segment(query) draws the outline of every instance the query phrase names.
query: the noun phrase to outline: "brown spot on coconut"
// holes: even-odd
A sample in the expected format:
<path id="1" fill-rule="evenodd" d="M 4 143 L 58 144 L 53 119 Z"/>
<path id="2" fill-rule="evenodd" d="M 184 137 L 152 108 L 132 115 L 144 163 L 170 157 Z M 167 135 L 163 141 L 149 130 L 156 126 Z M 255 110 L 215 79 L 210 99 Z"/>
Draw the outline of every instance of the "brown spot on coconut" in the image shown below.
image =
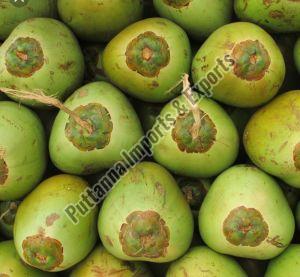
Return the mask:
<path id="1" fill-rule="evenodd" d="M 52 214 L 48 216 L 47 215 L 46 221 L 46 225 L 49 227 L 53 225 L 55 221 L 57 221 L 60 217 L 58 214 L 54 213 Z"/>
<path id="2" fill-rule="evenodd" d="M 162 1 L 166 3 L 165 4 L 177 9 L 179 9 L 189 6 L 190 2 L 192 2 L 192 0 L 164 0 Z"/>

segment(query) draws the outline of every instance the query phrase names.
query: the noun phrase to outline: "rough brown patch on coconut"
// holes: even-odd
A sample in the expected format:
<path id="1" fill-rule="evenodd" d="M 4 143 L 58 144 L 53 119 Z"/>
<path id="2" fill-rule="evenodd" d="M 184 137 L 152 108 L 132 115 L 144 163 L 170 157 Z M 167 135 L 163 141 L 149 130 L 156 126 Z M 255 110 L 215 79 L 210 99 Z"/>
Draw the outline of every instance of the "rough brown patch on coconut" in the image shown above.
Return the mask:
<path id="1" fill-rule="evenodd" d="M 158 76 L 162 68 L 166 67 L 170 61 L 170 52 L 169 47 L 166 41 L 163 37 L 157 36 L 154 32 L 148 31 L 137 37 L 131 41 L 127 47 L 125 55 L 126 55 L 126 61 L 127 65 L 131 70 L 135 71 L 141 75 L 145 77 L 152 78 Z"/>
<path id="2" fill-rule="evenodd" d="M 261 213 L 257 210 L 253 208 L 247 208 L 243 205 L 232 210 L 227 217 L 223 223 L 223 232 L 225 236 L 227 241 L 234 245 L 239 246 L 249 246 L 254 247 L 259 245 L 267 238 L 269 231 L 268 225 L 265 221 Z"/>
<path id="3" fill-rule="evenodd" d="M 262 79 L 265 75 L 270 65 L 271 61 L 269 54 L 262 43 L 257 40 L 253 41 L 254 40 L 246 40 L 235 45 L 231 55 L 235 62 L 233 70 L 235 75 L 239 78 L 244 80 L 251 81 L 257 81 Z"/>
<path id="4" fill-rule="evenodd" d="M 82 151 L 91 151 L 97 149 L 102 149 L 106 147 L 109 143 L 111 138 L 111 134 L 113 129 L 113 124 L 110 115 L 108 111 L 105 107 L 98 103 L 91 103 L 87 105 L 77 107 L 74 111 L 82 120 L 89 123 L 92 127 L 92 131 L 91 133 L 76 122 L 73 117 L 69 117 L 69 120 L 65 127 L 65 134 L 69 141 L 77 148 Z"/>
<path id="5" fill-rule="evenodd" d="M 195 116 L 192 111 L 186 113 L 177 117 L 174 127 L 172 131 L 172 136 L 173 140 L 177 143 L 179 149 L 184 152 L 191 153 L 204 153 L 208 151 L 212 147 L 216 140 L 217 130 L 215 125 L 211 118 L 205 113 L 201 110 L 199 110 L 199 114 L 197 116 L 200 124 L 195 124 Z M 197 126 L 197 129 L 195 130 L 194 126 Z"/>
<path id="6" fill-rule="evenodd" d="M 165 257 L 166 255 L 170 237 L 169 229 L 165 222 L 157 212 L 153 211 L 135 211 L 130 214 L 126 219 L 126 223 L 122 224 L 119 235 L 119 239 L 121 243 L 123 251 L 126 255 L 133 257 L 139 257 L 154 258 Z"/>
<path id="7" fill-rule="evenodd" d="M 37 234 L 39 235 L 30 236 L 23 240 L 22 247 L 23 251 L 23 255 L 26 261 L 31 265 L 42 270 L 49 271 L 53 270 L 59 266 L 63 261 L 64 258 L 63 253 L 63 247 L 60 241 L 50 237 L 47 237 L 42 234 Z"/>

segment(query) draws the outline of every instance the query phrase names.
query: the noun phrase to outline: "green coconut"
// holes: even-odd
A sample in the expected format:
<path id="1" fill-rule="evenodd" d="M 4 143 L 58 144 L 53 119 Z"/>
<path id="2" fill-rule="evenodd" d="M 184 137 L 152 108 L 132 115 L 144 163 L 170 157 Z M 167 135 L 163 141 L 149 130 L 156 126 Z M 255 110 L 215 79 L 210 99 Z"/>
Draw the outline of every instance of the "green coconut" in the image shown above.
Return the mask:
<path id="1" fill-rule="evenodd" d="M 262 26 L 272 32 L 283 33 L 296 32 L 300 32 L 300 5 L 298 0 L 283 0 L 279 1 L 267 0 L 253 0 L 249 1 L 241 0 L 234 0 L 234 6 L 235 12 L 239 18 L 243 21 L 249 21 Z"/>
<path id="2" fill-rule="evenodd" d="M 112 38 L 123 29 L 130 24 L 142 18 L 143 12 L 143 1 L 137 0 L 62 0 L 58 0 L 58 11 L 61 18 L 65 23 L 71 27 L 71 28 L 79 38 L 86 41 L 97 42 L 109 41 Z"/>
<path id="3" fill-rule="evenodd" d="M 146 265 L 146 264 L 139 262 L 126 262 L 119 259 L 113 256 L 107 252 L 103 246 L 97 246 L 93 252 L 82 262 L 74 268 L 69 276 L 72 277 L 94 277 L 95 275 L 100 276 L 109 276 L 132 277 L 139 277 L 137 276 L 145 277 L 149 277 L 153 276 Z"/>
<path id="4" fill-rule="evenodd" d="M 182 75 L 189 72 L 191 60 L 191 47 L 187 36 L 183 29 L 167 19 L 161 18 L 150 18 L 138 22 L 131 25 L 125 29 L 112 39 L 106 47 L 103 54 L 103 67 L 106 75 L 112 83 L 119 87 L 125 92 L 141 100 L 148 102 L 164 102 L 172 98 L 181 91 L 181 87 Z"/>
<path id="5" fill-rule="evenodd" d="M 296 43 L 294 51 L 294 57 L 296 66 L 299 73 L 300 75 L 300 38 L 299 38 Z"/>
<path id="6" fill-rule="evenodd" d="M 257 168 L 249 165 L 237 165 L 225 171 L 219 175 L 212 185 L 200 209 L 199 216 L 199 227 L 202 238 L 207 245 L 214 250 L 220 253 L 239 257 L 263 260 L 274 258 L 284 251 L 289 245 L 293 237 L 295 228 L 294 216 L 284 195 L 280 187 L 273 178 Z"/>
<path id="7" fill-rule="evenodd" d="M 176 174 L 184 176 L 200 178 L 208 178 L 218 174 L 233 164 L 237 156 L 239 148 L 239 138 L 237 130 L 232 120 L 219 104 L 208 98 L 203 98 L 195 104 L 195 108 L 191 108 L 190 104 L 185 96 L 179 96 L 164 107 L 149 136 L 152 143 L 153 156 L 156 161 Z"/>
<path id="8" fill-rule="evenodd" d="M 300 188 L 300 143 L 299 139 L 300 131 L 299 127 L 300 123 L 300 90 L 285 93 L 275 99 L 270 103 L 259 110 L 255 113 L 249 122 L 245 130 L 244 137 L 244 145 L 250 159 L 259 167 L 268 173 L 273 175 L 281 179 L 286 183 L 295 187 Z"/>
<path id="9" fill-rule="evenodd" d="M 111 167 L 115 163 L 122 159 L 121 152 L 130 150 L 139 140 L 144 135 L 138 118 L 132 106 L 125 96 L 116 88 L 110 84 L 105 82 L 95 82 L 86 85 L 79 89 L 65 102 L 65 106 L 74 112 L 84 121 L 90 125 L 91 131 L 80 125 L 71 117 L 63 111 L 59 112 L 55 120 L 52 130 L 49 143 L 50 155 L 53 162 L 61 171 L 68 173 L 82 175 L 89 175 Z"/>
<path id="10" fill-rule="evenodd" d="M 54 19 L 46 18 L 35 18 L 24 21 L 16 27 L 5 42 L 0 46 L 0 73 L 0 88 L 5 92 L 5 88 L 34 92 L 41 91 L 46 95 L 50 96 L 54 96 L 59 99 L 63 99 L 76 89 L 81 84 L 84 74 L 84 59 L 79 45 L 76 39 L 69 29 L 62 23 Z M 16 100 L 27 105 L 41 107 L 46 106 L 35 101 L 18 97 L 12 97 Z"/>
<path id="11" fill-rule="evenodd" d="M 45 136 L 42 124 L 39 118 L 32 111 L 25 107 L 16 103 L 8 101 L 0 101 L 0 135 L 1 139 L 0 144 L 0 201 L 20 199 L 29 192 L 40 182 L 45 170 L 47 161 Z"/>
<path id="12" fill-rule="evenodd" d="M 89 185 L 81 178 L 69 175 L 59 175 L 50 178 L 41 183 L 33 192 L 23 200 L 18 209 L 15 220 L 14 233 L 14 240 L 17 251 L 24 262 L 36 268 L 46 271 L 53 272 L 66 270 L 84 259 L 93 248 L 96 242 L 97 236 L 97 208 L 91 209 L 87 215 L 81 218 L 77 224 L 74 224 L 65 212 L 66 206 L 76 203 L 80 200 L 80 195 Z M 87 206 L 81 205 L 81 209 L 86 209 Z"/>
<path id="13" fill-rule="evenodd" d="M 56 0 L 42 0 L 44 1 L 38 0 L 8 0 L 6 1 L 1 1 L 0 18 L 0 40 L 5 40 L 9 36 L 12 31 L 17 25 L 25 20 L 30 18 L 41 17 L 54 17 L 56 14 Z"/>
<path id="14" fill-rule="evenodd" d="M 206 0 L 202 1 L 192 0 L 154 0 L 154 4 L 157 11 L 161 16 L 173 21 L 187 31 L 187 32 L 193 39 L 200 40 L 207 37 L 214 31 L 220 27 L 231 22 L 232 9 L 232 0 Z"/>
<path id="15" fill-rule="evenodd" d="M 3 202 L 0 202 L 0 234 L 1 234 L 7 238 L 13 238 L 13 229 L 15 217 L 17 210 L 18 206 L 20 203 L 20 201 L 7 201 Z"/>
<path id="16" fill-rule="evenodd" d="M 57 274 L 52 274 L 40 271 L 40 270 L 31 267 L 23 263 L 18 254 L 15 248 L 14 243 L 13 241 L 3 241 L 5 242 L 0 242 L 0 276 L 3 277 L 39 277 L 55 277 L 56 275 Z"/>
<path id="17" fill-rule="evenodd" d="M 224 255 L 218 253 L 212 250 L 205 246 L 192 247 L 183 257 L 178 260 L 172 263 L 165 277 L 182 277 L 186 276 L 191 277 L 208 276 L 237 277 L 246 277 L 247 275 L 240 265 L 231 257 Z"/>
<path id="18" fill-rule="evenodd" d="M 120 259 L 130 261 L 146 261 L 159 263 L 168 262 L 176 259 L 183 255 L 190 246 L 193 234 L 194 226 L 192 213 L 187 202 L 173 177 L 160 165 L 150 162 L 143 162 L 130 169 L 127 174 L 122 177 L 115 186 L 104 201 L 99 215 L 98 226 L 100 237 L 104 246 L 111 254 Z"/>
<path id="19" fill-rule="evenodd" d="M 269 265 L 265 274 L 265 277 L 280 277 L 284 276 L 293 277 L 298 277 L 300 274 L 300 266 L 299 262 L 300 250 L 300 245 L 298 244 L 291 244 L 281 255 L 270 261 Z"/>
<path id="20" fill-rule="evenodd" d="M 225 104 L 237 107 L 249 108 L 258 106 L 267 102 L 277 94 L 284 80 L 285 74 L 285 65 L 283 56 L 279 48 L 271 36 L 261 28 L 251 23 L 243 22 L 236 22 L 224 26 L 215 31 L 205 42 L 201 47 L 193 60 L 192 69 L 193 80 L 196 88 L 202 92 L 210 93 L 213 98 Z"/>

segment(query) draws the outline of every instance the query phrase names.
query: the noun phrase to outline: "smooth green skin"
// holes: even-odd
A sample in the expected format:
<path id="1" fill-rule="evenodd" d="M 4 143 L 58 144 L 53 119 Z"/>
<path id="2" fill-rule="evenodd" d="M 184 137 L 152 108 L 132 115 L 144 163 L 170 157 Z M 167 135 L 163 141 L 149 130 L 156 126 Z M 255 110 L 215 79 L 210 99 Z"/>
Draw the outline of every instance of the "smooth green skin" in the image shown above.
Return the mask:
<path id="1" fill-rule="evenodd" d="M 283 82 L 285 75 L 285 65 L 283 57 L 280 50 L 271 36 L 261 28 L 251 23 L 243 22 L 236 22 L 224 26 L 215 31 L 205 42 L 201 47 L 195 57 L 192 64 L 192 76 L 195 84 L 204 79 L 209 72 L 213 72 L 215 67 L 219 64 L 215 61 L 219 58 L 223 60 L 227 54 L 231 57 L 232 49 L 234 45 L 244 41 L 250 40 L 254 41 L 258 40 L 262 43 L 269 54 L 271 61 L 270 65 L 263 78 L 256 81 L 250 81 L 244 80 L 235 75 L 232 66 L 226 73 L 223 69 L 223 78 L 210 90 L 213 94 L 213 98 L 221 102 L 232 106 L 246 108 L 255 107 L 265 103 L 274 97 L 277 93 Z"/>
<path id="2" fill-rule="evenodd" d="M 0 200 L 4 201 L 20 199 L 22 197 L 32 190 L 40 181 L 44 173 L 46 167 L 47 161 L 45 138 L 44 130 L 41 122 L 37 115 L 27 108 L 10 101 L 0 101 L 0 134 L 1 140 L 0 145 L 0 149 L 4 151 L 4 159 L 8 167 L 8 177 L 3 185 L 0 186 Z"/>
<path id="3" fill-rule="evenodd" d="M 169 122 L 167 124 L 172 127 L 167 132 L 157 121 L 153 127 L 153 130 L 160 128 L 157 130 L 165 131 L 163 137 L 152 147 L 154 159 L 159 163 L 178 175 L 193 177 L 209 178 L 218 174 L 233 164 L 238 154 L 239 144 L 239 138 L 237 130 L 232 120 L 222 107 L 212 100 L 204 98 L 198 102 L 199 108 L 208 115 L 215 125 L 217 130 L 216 141 L 208 151 L 203 153 L 189 153 L 181 151 L 178 147 L 177 143 L 173 140 L 172 135 L 173 124 Z M 178 116 L 178 110 L 173 107 L 172 102 L 169 102 L 163 109 L 160 115 L 161 118 L 165 118 L 167 114 L 171 114 L 175 120 Z M 189 110 L 189 104 L 184 96 L 180 96 L 175 99 L 180 103 L 180 106 L 186 106 Z M 223 159 L 219 159 L 221 155 Z"/>
<path id="4" fill-rule="evenodd" d="M 298 231 L 300 231 L 300 201 L 297 203 L 295 215 L 297 227 Z"/>
<path id="5" fill-rule="evenodd" d="M 296 43 L 294 50 L 294 57 L 296 66 L 299 73 L 300 75 L 300 38 L 299 38 Z"/>
<path id="6" fill-rule="evenodd" d="M 71 28 L 80 39 L 93 42 L 107 42 L 123 29 L 132 23 L 141 19 L 143 14 L 143 3 L 139 0 L 58 0 L 58 11 L 61 18 L 65 23 L 71 27 Z"/>
<path id="7" fill-rule="evenodd" d="M 300 32 L 300 4 L 298 0 L 291 0 L 271 1 L 253 0 L 249 1 L 239 0 L 235 0 L 234 5 L 235 12 L 238 17 L 243 21 L 249 21 L 259 25 L 273 32 L 279 33 Z"/>
<path id="8" fill-rule="evenodd" d="M 96 242 L 97 236 L 96 228 L 98 209 L 96 208 L 91 210 L 86 216 L 81 218 L 77 226 L 69 219 L 64 210 L 68 205 L 76 203 L 81 199 L 80 194 L 89 186 L 84 180 L 78 177 L 70 175 L 57 175 L 46 180 L 39 185 L 32 193 L 28 195 L 20 205 L 16 215 L 14 229 L 14 240 L 16 248 L 21 258 L 26 262 L 23 255 L 22 243 L 27 237 L 40 234 L 42 228 L 46 237 L 50 237 L 60 241 L 63 247 L 63 253 L 64 257 L 63 262 L 57 267 L 51 271 L 62 271 L 67 269 L 84 259 L 93 248 Z M 54 213 L 60 216 L 52 225 L 47 226 L 46 218 Z"/>
<path id="9" fill-rule="evenodd" d="M 183 277 L 187 276 L 192 277 L 201 277 L 216 276 L 233 277 L 231 276 L 240 277 L 246 277 L 247 275 L 238 263 L 232 258 L 228 256 L 220 254 L 216 252 L 205 246 L 198 246 L 190 249 L 183 257 L 176 261 L 172 263 L 165 277 Z"/>
<path id="10" fill-rule="evenodd" d="M 62 23 L 54 19 L 46 18 L 37 18 L 26 20 L 17 26 L 0 48 L 0 56 L 4 57 L 11 44 L 19 37 L 30 37 L 36 39 L 40 44 L 44 54 L 44 63 L 42 67 L 31 76 L 26 78 L 13 75 L 7 71 L 4 58 L 0 59 L 0 86 L 4 87 L 27 90 L 31 91 L 37 89 L 42 90 L 46 95 L 53 96 L 59 99 L 63 99 L 80 86 L 84 76 L 84 59 L 79 45 L 75 37 L 67 27 Z M 16 99 L 20 102 L 30 106 L 42 107 L 46 107 L 46 105 L 30 100 Z M 71 66 L 66 66 L 71 63 Z"/>
<path id="11" fill-rule="evenodd" d="M 163 0 L 154 0 L 154 5 L 157 11 L 161 16 L 173 21 L 186 30 L 189 35 L 194 39 L 198 40 L 202 40 L 210 35 L 214 31 L 220 27 L 231 22 L 232 9 L 232 0 L 206 0 L 202 1 L 192 0 L 189 5 L 181 8 L 175 8 L 169 5 Z"/>
<path id="12" fill-rule="evenodd" d="M 142 128 L 138 118 L 133 108 L 127 99 L 118 89 L 106 82 L 95 82 L 84 86 L 76 91 L 65 103 L 65 106 L 72 110 L 82 105 L 86 105 L 90 103 L 98 103 L 105 107 L 109 112 L 113 123 L 113 130 L 111 134 L 111 138 L 109 143 L 105 148 L 88 151 L 82 151 L 75 147 L 65 134 L 65 127 L 69 119 L 69 115 L 62 111 L 59 112 L 55 120 L 52 130 L 49 143 L 50 156 L 54 164 L 62 171 L 68 173 L 82 175 L 94 173 L 110 167 L 116 162 L 122 159 L 120 152 L 125 149 L 128 150 L 143 136 Z"/>
<path id="13" fill-rule="evenodd" d="M 22 261 L 18 255 L 13 242 L 12 240 L 10 241 L 4 241 L 0 243 L 0 276 L 10 276 L 15 277 L 13 276 L 32 277 L 48 277 L 52 276 L 54 277 L 57 275 L 44 272 L 28 266 L 22 262 Z"/>
<path id="14" fill-rule="evenodd" d="M 190 246 L 193 234 L 194 227 L 193 216 L 189 206 L 174 179 L 169 172 L 159 165 L 151 162 L 142 162 L 129 171 L 128 174 L 121 178 L 104 201 L 99 215 L 98 224 L 98 230 L 104 247 L 113 255 L 119 259 L 131 261 L 147 261 L 161 263 L 172 261 L 178 258 L 184 254 Z M 165 222 L 169 229 L 170 235 L 169 245 L 165 257 L 154 258 L 140 257 L 132 257 L 125 254 L 122 249 L 119 239 L 119 234 L 122 224 L 125 223 L 128 215 L 135 211 L 146 211 L 149 210 L 156 211 Z M 157 182 L 163 187 L 163 193 L 157 189 Z M 112 245 L 106 239 L 110 238 Z"/>
<path id="15" fill-rule="evenodd" d="M 56 13 L 56 0 L 29 0 L 25 6 L 21 7 L 17 7 L 12 4 L 11 1 L 1 1 L 0 18 L 0 40 L 5 40 L 16 26 L 23 21 L 30 18 L 41 17 L 55 17 Z"/>
<path id="16" fill-rule="evenodd" d="M 281 276 L 290 277 L 298 277 L 300 274 L 300 266 L 299 262 L 300 250 L 300 245 L 298 244 L 291 244 L 281 255 L 270 261 L 266 272 L 265 277 L 283 277 Z"/>
<path id="17" fill-rule="evenodd" d="M 189 72 L 191 60 L 191 47 L 187 36 L 183 29 L 167 19 L 161 18 L 150 18 L 138 22 L 129 26 L 112 39 L 106 47 L 103 54 L 103 67 L 107 77 L 117 86 L 127 93 L 134 97 L 147 102 L 165 102 L 175 96 L 179 92 L 173 90 L 178 86 L 182 79 L 182 74 Z M 146 31 L 154 32 L 158 36 L 163 37 L 169 46 L 170 54 L 170 60 L 168 65 L 161 69 L 158 77 L 146 77 L 130 69 L 126 62 L 126 57 L 125 53 L 128 45 L 131 41 Z M 154 81 L 158 83 L 158 86 L 153 86 Z"/>
<path id="18" fill-rule="evenodd" d="M 107 252 L 104 247 L 99 245 L 95 249 L 86 259 L 75 267 L 69 276 L 72 277 L 95 277 L 96 272 L 101 276 L 108 276 L 116 274 L 116 276 L 127 277 L 143 276 L 144 277 L 151 277 L 152 275 L 148 268 L 145 264 L 137 262 L 127 263 L 123 261 L 118 259 Z"/>
<path id="19" fill-rule="evenodd" d="M 244 165 L 237 165 L 223 172 L 213 183 L 201 207 L 199 214 L 199 227 L 202 238 L 207 245 L 214 250 L 220 253 L 239 257 L 263 260 L 270 259 L 282 253 L 292 240 L 295 228 L 294 217 L 287 201 L 282 191 L 276 181 L 265 173 L 254 166 Z M 240 245 L 236 246 L 227 241 L 223 231 L 223 223 L 231 211 L 239 206 L 244 206 L 248 208 L 253 208 L 259 211 L 270 229 L 267 238 L 263 241 L 259 245 L 254 247 Z M 272 244 L 267 242 L 268 238 L 273 238 L 279 235 L 280 241 L 286 246 L 281 248 L 277 247 Z M 211 211 L 215 211 L 214 216 L 211 215 Z"/>
<path id="20" fill-rule="evenodd" d="M 300 107 L 300 90 L 285 93 L 273 100 L 273 101 L 256 112 L 250 120 L 244 132 L 244 145 L 249 157 L 255 164 L 266 172 L 275 176 L 281 179 L 286 183 L 295 187 L 300 188 L 300 171 L 295 167 L 293 154 L 295 146 L 299 143 L 299 139 L 300 131 L 299 127 L 300 121 L 299 117 Z"/>

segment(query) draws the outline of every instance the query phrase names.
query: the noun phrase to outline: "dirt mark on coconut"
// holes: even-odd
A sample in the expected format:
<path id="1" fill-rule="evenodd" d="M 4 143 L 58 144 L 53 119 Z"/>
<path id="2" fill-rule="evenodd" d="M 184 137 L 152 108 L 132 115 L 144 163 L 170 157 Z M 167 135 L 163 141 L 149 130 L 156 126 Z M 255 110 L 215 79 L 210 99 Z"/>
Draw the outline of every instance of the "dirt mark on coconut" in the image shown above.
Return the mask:
<path id="1" fill-rule="evenodd" d="M 46 226 L 50 227 L 51 226 L 53 225 L 55 221 L 57 221 L 60 217 L 58 214 L 54 213 L 52 214 L 48 216 L 47 215 L 46 222 Z"/>
<path id="2" fill-rule="evenodd" d="M 298 143 L 295 147 L 293 152 L 293 156 L 294 164 L 298 171 L 299 169 L 300 171 L 300 143 Z"/>
<path id="3" fill-rule="evenodd" d="M 280 236 L 274 236 L 276 237 L 270 238 L 267 239 L 267 243 L 269 243 L 273 245 L 278 248 L 283 248 L 286 246 L 281 242 L 280 241 Z"/>
<path id="4" fill-rule="evenodd" d="M 6 163 L 4 159 L 0 157 L 0 185 L 4 185 L 8 177 L 8 168 Z"/>
<path id="5" fill-rule="evenodd" d="M 284 13 L 282 11 L 278 10 L 274 10 L 269 12 L 270 17 L 272 17 L 274 19 L 280 19 L 284 18 Z"/>
<path id="6" fill-rule="evenodd" d="M 0 186 L 5 184 L 6 181 L 8 177 L 8 172 L 9 172 L 7 164 L 4 159 L 5 155 L 5 151 L 0 145 Z"/>

